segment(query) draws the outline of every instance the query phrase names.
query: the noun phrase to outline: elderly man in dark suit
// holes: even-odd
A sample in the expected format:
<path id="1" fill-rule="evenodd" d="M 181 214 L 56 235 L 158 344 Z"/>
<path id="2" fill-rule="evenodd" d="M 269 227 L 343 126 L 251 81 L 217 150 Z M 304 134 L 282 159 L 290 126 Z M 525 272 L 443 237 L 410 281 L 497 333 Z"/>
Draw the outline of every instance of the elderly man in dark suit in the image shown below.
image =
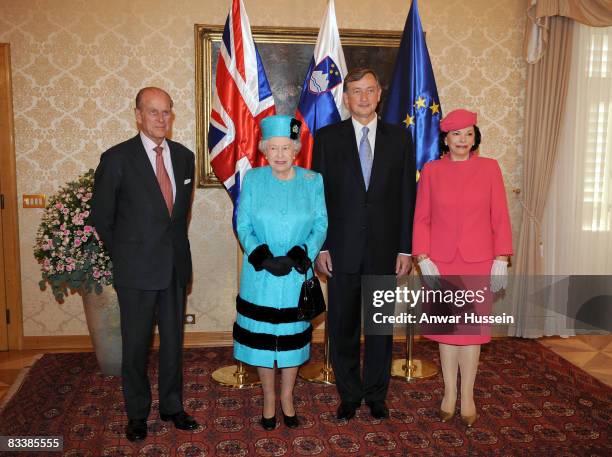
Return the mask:
<path id="1" fill-rule="evenodd" d="M 191 257 L 187 231 L 188 219 L 192 198 L 194 174 L 194 154 L 181 144 L 165 139 L 172 122 L 172 99 L 160 88 L 148 87 L 139 91 L 136 98 L 135 116 L 140 130 L 138 135 L 111 148 L 102 154 L 95 176 L 92 209 L 94 226 L 109 252 L 113 263 L 114 284 L 119 299 L 123 345 L 122 376 L 123 392 L 128 418 L 126 437 L 131 441 L 143 440 L 147 435 L 147 420 L 151 405 L 151 391 L 147 371 L 147 360 L 154 324 L 158 326 L 160 337 L 159 360 L 159 410 L 162 421 L 173 421 L 176 428 L 189 431 L 198 427 L 197 422 L 184 411 L 182 401 L 182 350 L 186 288 L 192 274 Z"/>
<path id="2" fill-rule="evenodd" d="M 387 124 L 377 119 L 376 108 L 380 100 L 381 90 L 376 72 L 367 68 L 358 68 L 348 73 L 345 79 L 343 101 L 351 115 L 350 119 L 321 129 L 315 133 L 312 168 L 323 175 L 329 222 L 327 238 L 317 259 L 317 269 L 328 276 L 329 298 L 328 320 L 330 340 L 331 360 L 341 401 L 337 414 L 339 419 L 351 419 L 364 398 L 373 417 L 377 419 L 387 418 L 389 414 L 385 401 L 389 384 L 392 354 L 392 335 L 365 335 L 363 380 L 360 373 L 361 282 L 361 275 L 406 275 L 412 267 L 411 254 L 412 225 L 415 197 L 415 159 L 408 131 L 399 126 Z"/>

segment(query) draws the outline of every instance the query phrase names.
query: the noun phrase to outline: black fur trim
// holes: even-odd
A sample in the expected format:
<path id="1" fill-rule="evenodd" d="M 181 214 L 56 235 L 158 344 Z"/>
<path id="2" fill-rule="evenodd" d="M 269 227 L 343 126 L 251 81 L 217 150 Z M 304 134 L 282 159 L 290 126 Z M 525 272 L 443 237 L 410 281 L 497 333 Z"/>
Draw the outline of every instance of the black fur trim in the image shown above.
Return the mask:
<path id="1" fill-rule="evenodd" d="M 254 349 L 276 351 L 285 351 L 301 349 L 311 341 L 312 333 L 312 327 L 310 324 L 305 331 L 296 334 L 279 336 L 263 333 L 255 333 L 243 328 L 235 322 L 233 328 L 233 337 L 235 341 L 243 345 Z"/>
<path id="2" fill-rule="evenodd" d="M 301 274 L 306 274 L 308 270 L 312 265 L 311 261 L 308 256 L 306 249 L 296 245 L 290 249 L 287 253 L 287 257 L 291 259 L 295 265 L 295 269 Z"/>
<path id="3" fill-rule="evenodd" d="M 267 244 L 260 245 L 252 251 L 248 258 L 249 263 L 251 263 L 256 271 L 260 271 L 263 269 L 262 262 L 267 259 L 273 257 L 273 256 Z"/>
<path id="4" fill-rule="evenodd" d="M 292 247 L 287 253 L 288 257 L 295 262 L 300 262 L 308 260 L 309 261 L 310 260 L 307 255 L 305 250 L 301 247 L 296 245 L 297 246 Z"/>
<path id="5" fill-rule="evenodd" d="M 236 308 L 237 312 L 246 317 L 255 320 L 274 324 L 287 323 L 294 323 L 299 321 L 297 318 L 297 307 L 279 309 L 271 307 L 267 307 L 254 304 L 243 299 L 239 296 L 236 297 Z"/>

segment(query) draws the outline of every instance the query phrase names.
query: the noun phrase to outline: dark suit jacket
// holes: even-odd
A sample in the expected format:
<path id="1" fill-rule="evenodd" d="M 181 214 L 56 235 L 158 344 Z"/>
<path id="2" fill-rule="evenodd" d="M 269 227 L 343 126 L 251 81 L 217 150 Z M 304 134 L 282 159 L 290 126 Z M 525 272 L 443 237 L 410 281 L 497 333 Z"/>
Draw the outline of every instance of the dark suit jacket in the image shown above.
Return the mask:
<path id="1" fill-rule="evenodd" d="M 397 253 L 411 253 L 413 215 L 416 191 L 415 159 L 408 131 L 401 127 L 388 124 L 378 120 L 370 184 L 367 192 L 361 171 L 356 138 L 351 118 L 316 131 L 314 143 L 312 169 L 323 175 L 329 223 L 327 238 L 322 250 L 329 250 L 334 271 L 344 273 L 394 274 Z"/>
<path id="2" fill-rule="evenodd" d="M 113 264 L 114 286 L 150 290 L 160 290 L 168 288 L 175 268 L 179 284 L 185 286 L 191 278 L 192 270 L 190 247 L 187 234 L 187 223 L 191 202 L 194 179 L 194 154 L 181 144 L 168 140 L 176 186 L 176 193 L 172 216 L 170 217 L 154 171 L 139 135 L 132 138 L 111 148 L 102 154 L 99 165 L 96 169 L 92 205 L 93 224 L 110 253 Z"/>

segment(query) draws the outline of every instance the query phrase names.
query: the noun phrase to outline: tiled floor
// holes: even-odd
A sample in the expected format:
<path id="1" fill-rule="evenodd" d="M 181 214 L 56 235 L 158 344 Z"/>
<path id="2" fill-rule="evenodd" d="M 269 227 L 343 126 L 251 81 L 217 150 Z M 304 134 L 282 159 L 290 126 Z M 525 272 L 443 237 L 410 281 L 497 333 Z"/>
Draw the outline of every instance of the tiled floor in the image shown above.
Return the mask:
<path id="1" fill-rule="evenodd" d="M 596 336 L 578 336 L 569 338 L 549 337 L 540 339 L 540 343 L 549 348 L 573 364 L 581 368 L 596 378 L 612 387 L 612 335 L 601 335 Z M 35 360 L 36 356 L 45 352 L 78 352 L 87 351 L 87 349 L 71 349 L 69 350 L 55 350 L 51 351 L 35 350 L 0 352 L 0 400 L 4 396 L 22 369 L 30 366 Z"/>

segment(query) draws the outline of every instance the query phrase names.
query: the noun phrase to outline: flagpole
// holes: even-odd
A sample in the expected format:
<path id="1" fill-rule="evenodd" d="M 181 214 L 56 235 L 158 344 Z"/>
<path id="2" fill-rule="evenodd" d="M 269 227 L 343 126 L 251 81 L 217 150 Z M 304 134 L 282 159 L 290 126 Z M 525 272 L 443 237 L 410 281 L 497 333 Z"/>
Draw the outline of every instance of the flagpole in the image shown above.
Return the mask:
<path id="1" fill-rule="evenodd" d="M 391 85 L 388 93 L 383 120 L 390 123 L 403 126 L 410 131 L 412 137 L 416 161 L 417 177 L 426 162 L 437 159 L 439 155 L 438 143 L 439 123 L 442 113 L 438 94 L 425 37 L 418 9 L 418 0 L 413 0 L 411 4 L 397 56 Z M 439 371 L 434 363 L 413 357 L 414 335 L 414 324 L 408 323 L 406 340 L 406 358 L 392 361 L 392 376 L 404 378 L 407 382 L 433 376 Z"/>
<path id="2" fill-rule="evenodd" d="M 313 157 L 312 152 L 315 132 L 322 127 L 339 122 L 343 116 L 343 83 L 347 70 L 336 19 L 334 0 L 328 0 L 326 9 L 318 35 L 310 65 L 305 77 L 300 98 L 296 112 L 296 117 L 306 123 L 301 136 L 302 150 L 298 159 L 298 165 L 310 168 Z M 324 333 L 324 362 L 310 362 L 302 366 L 299 370 L 299 376 L 308 381 L 326 384 L 335 384 L 335 379 L 330 360 L 330 347 L 327 312 Z"/>
<path id="3" fill-rule="evenodd" d="M 225 366 L 218 369 L 211 374 L 214 381 L 223 386 L 240 389 L 245 388 L 258 386 L 261 383 L 259 379 L 258 374 L 255 368 L 240 361 L 237 361 L 237 364 Z M 237 287 L 239 290 L 239 285 L 241 269 L 242 251 L 239 245 L 237 247 Z"/>

